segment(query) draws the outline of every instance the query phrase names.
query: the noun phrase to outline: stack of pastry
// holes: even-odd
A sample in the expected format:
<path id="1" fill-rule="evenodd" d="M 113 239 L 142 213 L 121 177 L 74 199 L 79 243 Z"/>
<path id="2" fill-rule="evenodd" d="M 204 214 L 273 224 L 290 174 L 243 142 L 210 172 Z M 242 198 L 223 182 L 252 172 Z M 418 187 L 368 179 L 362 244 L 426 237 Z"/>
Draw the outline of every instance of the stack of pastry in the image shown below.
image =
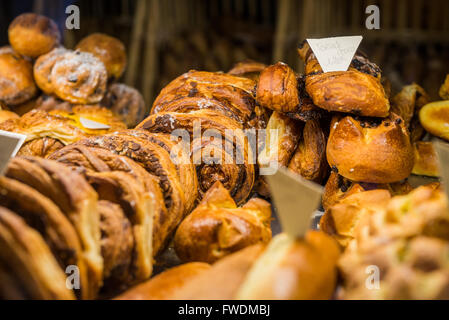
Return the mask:
<path id="1" fill-rule="evenodd" d="M 449 212 L 446 198 L 443 192 L 430 186 L 423 186 L 414 190 L 407 195 L 394 197 L 376 205 L 376 209 L 367 214 L 359 215 L 359 220 L 352 232 L 354 237 L 349 243 L 339 262 L 339 266 L 343 277 L 343 286 L 338 297 L 345 299 L 449 299 L 448 293 L 449 283 L 448 255 L 449 245 Z M 366 194 L 365 200 L 369 198 L 374 199 L 371 195 Z"/>
<path id="2" fill-rule="evenodd" d="M 85 137 L 134 126 L 144 118 L 146 110 L 142 96 L 138 91 L 116 81 L 122 76 L 126 66 L 126 54 L 124 45 L 118 39 L 102 34 L 93 34 L 86 37 L 72 50 L 64 48 L 60 43 L 60 33 L 55 23 L 49 18 L 32 13 L 19 15 L 9 26 L 8 33 L 10 45 L 0 48 L 0 101 L 12 114 L 3 111 L 0 120 L 0 129 L 26 134 L 27 138 L 22 155 L 46 156 L 65 145 Z M 98 129 L 90 125 L 86 125 L 78 118 L 83 118 L 103 124 L 104 129 Z M 19 120 L 14 114 L 22 116 Z"/>

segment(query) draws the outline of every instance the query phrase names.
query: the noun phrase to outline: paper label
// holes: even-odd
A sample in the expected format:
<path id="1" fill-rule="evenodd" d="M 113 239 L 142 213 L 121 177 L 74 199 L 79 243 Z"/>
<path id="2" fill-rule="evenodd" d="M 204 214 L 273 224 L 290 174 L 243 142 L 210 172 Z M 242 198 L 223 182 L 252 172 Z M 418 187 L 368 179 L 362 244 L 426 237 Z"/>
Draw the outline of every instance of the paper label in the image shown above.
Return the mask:
<path id="1" fill-rule="evenodd" d="M 342 71 L 347 71 L 350 64 L 362 40 L 363 36 L 347 36 L 345 37 L 338 37 L 315 39 L 306 39 L 309 45 L 316 57 L 323 71 L 323 72 Z"/>
<path id="2" fill-rule="evenodd" d="M 307 180 L 296 174 L 283 168 L 279 168 L 275 174 L 265 177 L 269 185 L 270 191 L 276 207 L 283 231 L 293 237 L 303 237 L 311 225 L 313 215 L 314 215 L 319 204 L 323 190 L 322 186 Z"/>
<path id="3" fill-rule="evenodd" d="M 10 159 L 16 155 L 19 150 L 26 139 L 26 135 L 11 132 L 0 130 L 0 175 L 4 175 L 3 174 L 8 164 Z"/>
<path id="4" fill-rule="evenodd" d="M 436 140 L 432 142 L 434 146 L 438 157 L 439 163 L 439 168 L 440 172 L 444 185 L 444 189 L 446 193 L 448 199 L 449 201 L 449 144 Z"/>
<path id="5" fill-rule="evenodd" d="M 84 127 L 88 129 L 109 129 L 110 127 L 111 126 L 101 123 L 88 119 L 81 117 L 80 118 L 80 122 L 83 126 Z"/>

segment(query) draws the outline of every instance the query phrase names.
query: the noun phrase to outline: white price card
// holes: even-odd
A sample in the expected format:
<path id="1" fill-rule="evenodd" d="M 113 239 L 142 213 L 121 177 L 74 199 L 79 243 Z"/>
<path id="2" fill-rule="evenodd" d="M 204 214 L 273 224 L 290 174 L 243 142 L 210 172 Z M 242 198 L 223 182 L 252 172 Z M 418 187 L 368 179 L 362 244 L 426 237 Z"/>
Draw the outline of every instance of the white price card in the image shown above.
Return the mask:
<path id="1" fill-rule="evenodd" d="M 316 57 L 323 71 L 324 72 L 343 71 L 347 71 L 354 56 L 362 40 L 363 36 L 346 36 L 344 37 L 338 37 L 315 39 L 306 39 L 309 45 Z"/>
<path id="2" fill-rule="evenodd" d="M 449 144 L 436 140 L 432 142 L 434 146 L 438 157 L 439 167 L 440 172 L 444 185 L 444 189 L 446 193 L 448 199 L 449 201 Z"/>
<path id="3" fill-rule="evenodd" d="M 303 237 L 311 225 L 312 218 L 319 204 L 323 190 L 322 186 L 310 181 L 306 180 L 300 176 L 284 168 L 279 168 L 274 175 L 265 176 L 269 185 L 270 191 L 274 201 L 283 231 L 292 237 Z"/>
<path id="4" fill-rule="evenodd" d="M 109 129 L 110 127 L 111 126 L 101 123 L 89 119 L 83 118 L 85 117 L 80 117 L 80 121 L 83 126 L 88 129 Z"/>
<path id="5" fill-rule="evenodd" d="M 16 155 L 22 145 L 25 141 L 26 135 L 11 132 L 0 130 L 0 175 L 4 175 L 3 174 L 8 164 L 10 159 Z"/>

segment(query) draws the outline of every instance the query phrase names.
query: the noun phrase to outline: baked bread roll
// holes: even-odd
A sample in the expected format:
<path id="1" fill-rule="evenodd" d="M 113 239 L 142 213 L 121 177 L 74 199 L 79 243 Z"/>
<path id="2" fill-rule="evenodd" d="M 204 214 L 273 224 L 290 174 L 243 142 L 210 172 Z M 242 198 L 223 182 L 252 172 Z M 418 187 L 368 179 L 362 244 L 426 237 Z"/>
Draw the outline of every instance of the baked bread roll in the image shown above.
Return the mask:
<path id="1" fill-rule="evenodd" d="M 326 159 L 326 148 L 327 138 L 318 120 L 308 120 L 305 125 L 302 133 L 302 137 L 288 165 L 289 170 L 296 173 L 309 180 L 319 183 L 323 181 L 328 172 L 328 165 Z"/>
<path id="2" fill-rule="evenodd" d="M 438 158 L 436 153 L 431 142 L 418 141 L 413 144 L 414 152 L 414 164 L 412 172 L 413 174 L 434 177 L 439 177 L 439 169 Z"/>
<path id="3" fill-rule="evenodd" d="M 302 240 L 295 240 L 282 233 L 274 238 L 263 253 L 252 266 L 236 294 L 235 299 L 252 300 L 289 300 L 330 299 L 333 295 L 337 280 L 337 271 L 336 267 L 340 252 L 336 243 L 324 233 L 310 230 Z"/>
<path id="4" fill-rule="evenodd" d="M 114 83 L 109 85 L 106 93 L 100 105 L 103 105 L 119 116 L 126 124 L 130 128 L 135 126 L 144 119 L 144 117 L 147 111 L 143 98 L 139 91 L 122 83 Z"/>
<path id="5" fill-rule="evenodd" d="M 269 203 L 261 199 L 253 198 L 239 209 L 228 192 L 218 180 L 204 196 L 201 202 L 189 216 L 181 223 L 176 232 L 174 240 L 174 248 L 179 258 L 183 261 L 198 261 L 212 263 L 231 253 L 253 244 L 261 242 L 266 244 L 271 238 L 271 230 L 270 226 L 271 214 L 271 207 Z"/>
<path id="6" fill-rule="evenodd" d="M 420 109 L 419 116 L 420 122 L 426 131 L 447 141 L 449 141 L 449 101 L 440 101 L 427 104 Z"/>
<path id="7" fill-rule="evenodd" d="M 331 123 L 331 128 L 326 151 L 329 165 L 341 175 L 351 180 L 375 183 L 387 183 L 399 181 L 409 176 L 413 167 L 413 151 L 408 132 L 402 119 L 393 113 L 386 119 L 377 119 L 356 118 L 348 116 L 341 118 L 336 116 Z"/>
<path id="8" fill-rule="evenodd" d="M 260 73 L 267 67 L 265 64 L 254 61 L 248 60 L 236 63 L 227 73 L 231 75 L 248 78 L 257 81 L 259 78 Z"/>
<path id="9" fill-rule="evenodd" d="M 59 299 L 70 300 L 75 298 L 73 291 L 66 286 L 66 276 L 56 261 L 41 235 L 32 228 L 30 228 L 24 220 L 14 213 L 4 207 L 0 207 L 0 299 L 53 299 Z"/>
<path id="10" fill-rule="evenodd" d="M 15 51 L 22 55 L 34 58 L 47 53 L 59 44 L 61 37 L 60 33 L 56 24 L 54 21 L 44 16 L 33 13 L 25 13 L 16 17 L 9 26 L 8 33 L 9 42 Z"/>
<path id="11" fill-rule="evenodd" d="M 53 65 L 50 76 L 51 85 L 55 94 L 60 98 L 75 104 L 93 104 L 101 101 L 106 91 L 107 73 L 105 66 L 100 60 L 90 53 L 78 51 L 68 51 L 61 56 Z"/>
<path id="12" fill-rule="evenodd" d="M 75 229 L 79 238 L 82 250 L 81 259 L 83 259 L 86 265 L 88 276 L 88 297 L 92 298 L 96 296 L 102 283 L 103 261 L 100 249 L 100 240 L 99 217 L 97 207 L 98 195 L 91 187 L 81 175 L 71 170 L 67 167 L 54 161 L 46 160 L 38 158 L 16 158 L 10 162 L 6 172 L 6 176 L 21 182 L 39 191 L 44 196 L 51 200 L 63 212 Z"/>
<path id="13" fill-rule="evenodd" d="M 81 51 L 90 53 L 102 61 L 107 70 L 108 78 L 115 80 L 120 78 L 126 68 L 127 60 L 125 48 L 124 44 L 119 39 L 100 33 L 92 33 L 80 41 L 75 48 Z"/>
<path id="14" fill-rule="evenodd" d="M 289 66 L 281 62 L 268 67 L 262 71 L 258 83 L 256 97 L 257 103 L 264 107 L 284 114 L 294 119 L 305 121 L 320 118 L 320 110 L 315 106 L 305 90 L 305 79 L 301 76 L 297 76 Z"/>
<path id="15" fill-rule="evenodd" d="M 0 50 L 0 101 L 10 106 L 18 105 L 29 100 L 37 94 L 37 88 L 34 82 L 31 62 L 15 52 L 9 47 L 2 47 Z"/>
<path id="16" fill-rule="evenodd" d="M 191 262 L 168 269 L 149 280 L 130 289 L 116 297 L 113 299 L 120 300 L 168 300 L 178 289 L 183 287 L 188 282 L 197 276 L 212 268 L 209 264 L 200 262 Z"/>
<path id="17" fill-rule="evenodd" d="M 380 81 L 380 71 L 379 67 L 360 54 L 356 54 L 352 61 L 348 71 L 340 71 L 323 73 L 318 61 L 306 42 L 298 50 L 301 57 L 306 64 L 306 90 L 312 99 L 314 104 L 319 107 L 326 110 L 350 113 L 361 116 L 380 117 L 384 117 L 388 116 L 390 105 L 384 89 Z"/>
<path id="18" fill-rule="evenodd" d="M 34 64 L 33 68 L 33 72 L 34 78 L 38 87 L 46 94 L 52 94 L 55 90 L 54 85 L 51 80 L 52 71 L 56 63 L 61 60 L 64 59 L 64 55 L 70 51 L 62 47 L 54 49 L 47 53 L 39 57 Z"/>

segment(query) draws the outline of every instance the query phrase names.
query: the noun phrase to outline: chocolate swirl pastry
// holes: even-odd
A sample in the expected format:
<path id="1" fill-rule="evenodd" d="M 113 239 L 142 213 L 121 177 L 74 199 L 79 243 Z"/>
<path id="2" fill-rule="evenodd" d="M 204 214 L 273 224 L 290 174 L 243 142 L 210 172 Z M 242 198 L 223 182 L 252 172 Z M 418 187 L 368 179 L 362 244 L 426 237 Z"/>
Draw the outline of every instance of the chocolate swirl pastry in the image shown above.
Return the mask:
<path id="1" fill-rule="evenodd" d="M 80 258 L 84 260 L 87 268 L 88 278 L 88 297 L 95 297 L 102 283 L 103 261 L 100 251 L 100 244 L 99 217 L 97 209 L 97 194 L 82 176 L 63 165 L 56 162 L 35 157 L 21 158 L 15 158 L 11 160 L 6 172 L 6 176 L 21 182 L 33 188 L 52 201 L 68 219 L 76 231 L 81 244 L 82 254 Z"/>
<path id="2" fill-rule="evenodd" d="M 147 110 L 142 96 L 138 90 L 121 83 L 114 83 L 109 85 L 106 93 L 101 103 L 101 104 L 120 116 L 129 128 L 133 127 L 143 120 Z"/>
<path id="3" fill-rule="evenodd" d="M 26 102 L 35 96 L 37 92 L 37 88 L 34 82 L 31 62 L 15 52 L 9 47 L 2 47 L 0 50 L 0 101 L 8 105 L 13 106 Z"/>
<path id="4" fill-rule="evenodd" d="M 196 167 L 200 198 L 218 179 L 230 191 L 231 195 L 238 204 L 244 202 L 251 192 L 255 179 L 254 152 L 248 144 L 248 138 L 244 135 L 242 125 L 238 122 L 215 111 L 206 109 L 202 109 L 187 113 L 171 112 L 163 112 L 151 115 L 137 126 L 150 132 L 171 134 L 176 129 L 184 129 L 190 134 L 192 160 Z M 213 130 L 214 135 L 218 136 L 222 139 L 200 138 L 209 129 Z M 194 132 L 195 124 L 201 125 L 201 132 Z M 229 132 L 233 133 L 234 137 L 229 137 Z M 215 150 L 221 154 L 214 154 Z"/>
<path id="5" fill-rule="evenodd" d="M 101 251 L 104 262 L 104 273 L 103 271 L 104 281 L 103 290 L 107 291 L 114 290 L 124 284 L 129 278 L 129 272 L 131 268 L 132 255 L 134 246 L 134 239 L 131 225 L 120 206 L 107 200 L 100 200 L 98 203 L 98 209 L 100 217 L 101 245 Z"/>
<path id="6" fill-rule="evenodd" d="M 167 209 L 167 214 L 160 215 L 161 222 L 167 227 L 165 234 L 163 229 L 160 233 L 163 242 L 169 237 L 186 213 L 186 206 L 185 195 L 181 184 L 179 178 L 175 164 L 171 160 L 170 155 L 165 149 L 154 143 L 127 134 L 124 132 L 119 134 L 100 136 L 79 141 L 75 145 L 106 149 L 118 155 L 126 156 L 138 163 L 150 173 L 159 179 L 159 185 L 162 191 L 164 202 Z"/>
<path id="7" fill-rule="evenodd" d="M 62 55 L 60 59 L 56 61 L 52 69 L 50 77 L 51 83 L 55 94 L 62 99 L 77 104 L 90 104 L 97 103 L 101 101 L 106 91 L 107 73 L 105 66 L 101 61 L 90 53 L 77 51 L 68 51 Z"/>
<path id="8" fill-rule="evenodd" d="M 96 179 L 90 179 L 91 173 L 102 172 L 123 172 L 131 175 L 130 180 L 143 186 L 144 192 L 151 195 L 154 214 L 153 223 L 153 254 L 154 256 L 164 248 L 165 239 L 167 238 L 167 230 L 171 220 L 167 218 L 167 210 L 165 206 L 161 190 L 159 186 L 159 179 L 149 173 L 140 165 L 128 157 L 118 155 L 106 149 L 91 147 L 80 145 L 70 145 L 58 151 L 50 157 L 78 171 L 82 172 L 88 177 L 88 181 L 93 181 Z M 134 215 L 130 215 L 129 204 L 122 209 L 132 219 Z M 125 202 L 116 200 L 122 207 Z M 135 211 L 131 209 L 131 213 Z"/>
<path id="9" fill-rule="evenodd" d="M 0 299 L 59 299 L 70 300 L 75 298 L 73 291 L 66 286 L 66 276 L 51 252 L 45 241 L 40 234 L 28 225 L 20 216 L 4 207 L 0 207 Z"/>
<path id="10" fill-rule="evenodd" d="M 39 232 L 64 271 L 68 265 L 75 265 L 79 267 L 81 285 L 82 289 L 81 293 L 81 297 L 88 298 L 94 298 L 89 294 L 89 290 L 83 290 L 88 287 L 87 267 L 83 256 L 81 244 L 76 231 L 69 220 L 51 200 L 32 188 L 18 181 L 4 177 L 0 177 L 0 201 L 3 207 L 7 208 L 22 217 L 29 226 Z"/>
<path id="11" fill-rule="evenodd" d="M 271 238 L 270 220 L 271 216 L 271 207 L 269 203 L 261 199 L 253 198 L 242 207 L 238 208 L 228 191 L 218 180 L 206 193 L 202 201 L 188 217 L 182 222 L 177 230 L 174 240 L 175 251 L 182 261 L 199 261 L 211 263 L 231 253 L 256 243 L 267 243 Z"/>
<path id="12" fill-rule="evenodd" d="M 151 113 L 153 114 L 164 111 L 176 111 L 183 112 L 191 110 L 212 109 L 221 112 L 226 116 L 230 116 L 236 120 L 241 122 L 245 127 L 263 127 L 265 119 L 264 111 L 255 105 L 255 91 L 256 82 L 249 79 L 218 73 L 195 71 L 191 71 L 182 75 L 174 80 L 162 90 L 154 102 Z M 185 102 L 182 101 L 187 98 L 204 98 L 196 100 L 192 99 Z"/>

